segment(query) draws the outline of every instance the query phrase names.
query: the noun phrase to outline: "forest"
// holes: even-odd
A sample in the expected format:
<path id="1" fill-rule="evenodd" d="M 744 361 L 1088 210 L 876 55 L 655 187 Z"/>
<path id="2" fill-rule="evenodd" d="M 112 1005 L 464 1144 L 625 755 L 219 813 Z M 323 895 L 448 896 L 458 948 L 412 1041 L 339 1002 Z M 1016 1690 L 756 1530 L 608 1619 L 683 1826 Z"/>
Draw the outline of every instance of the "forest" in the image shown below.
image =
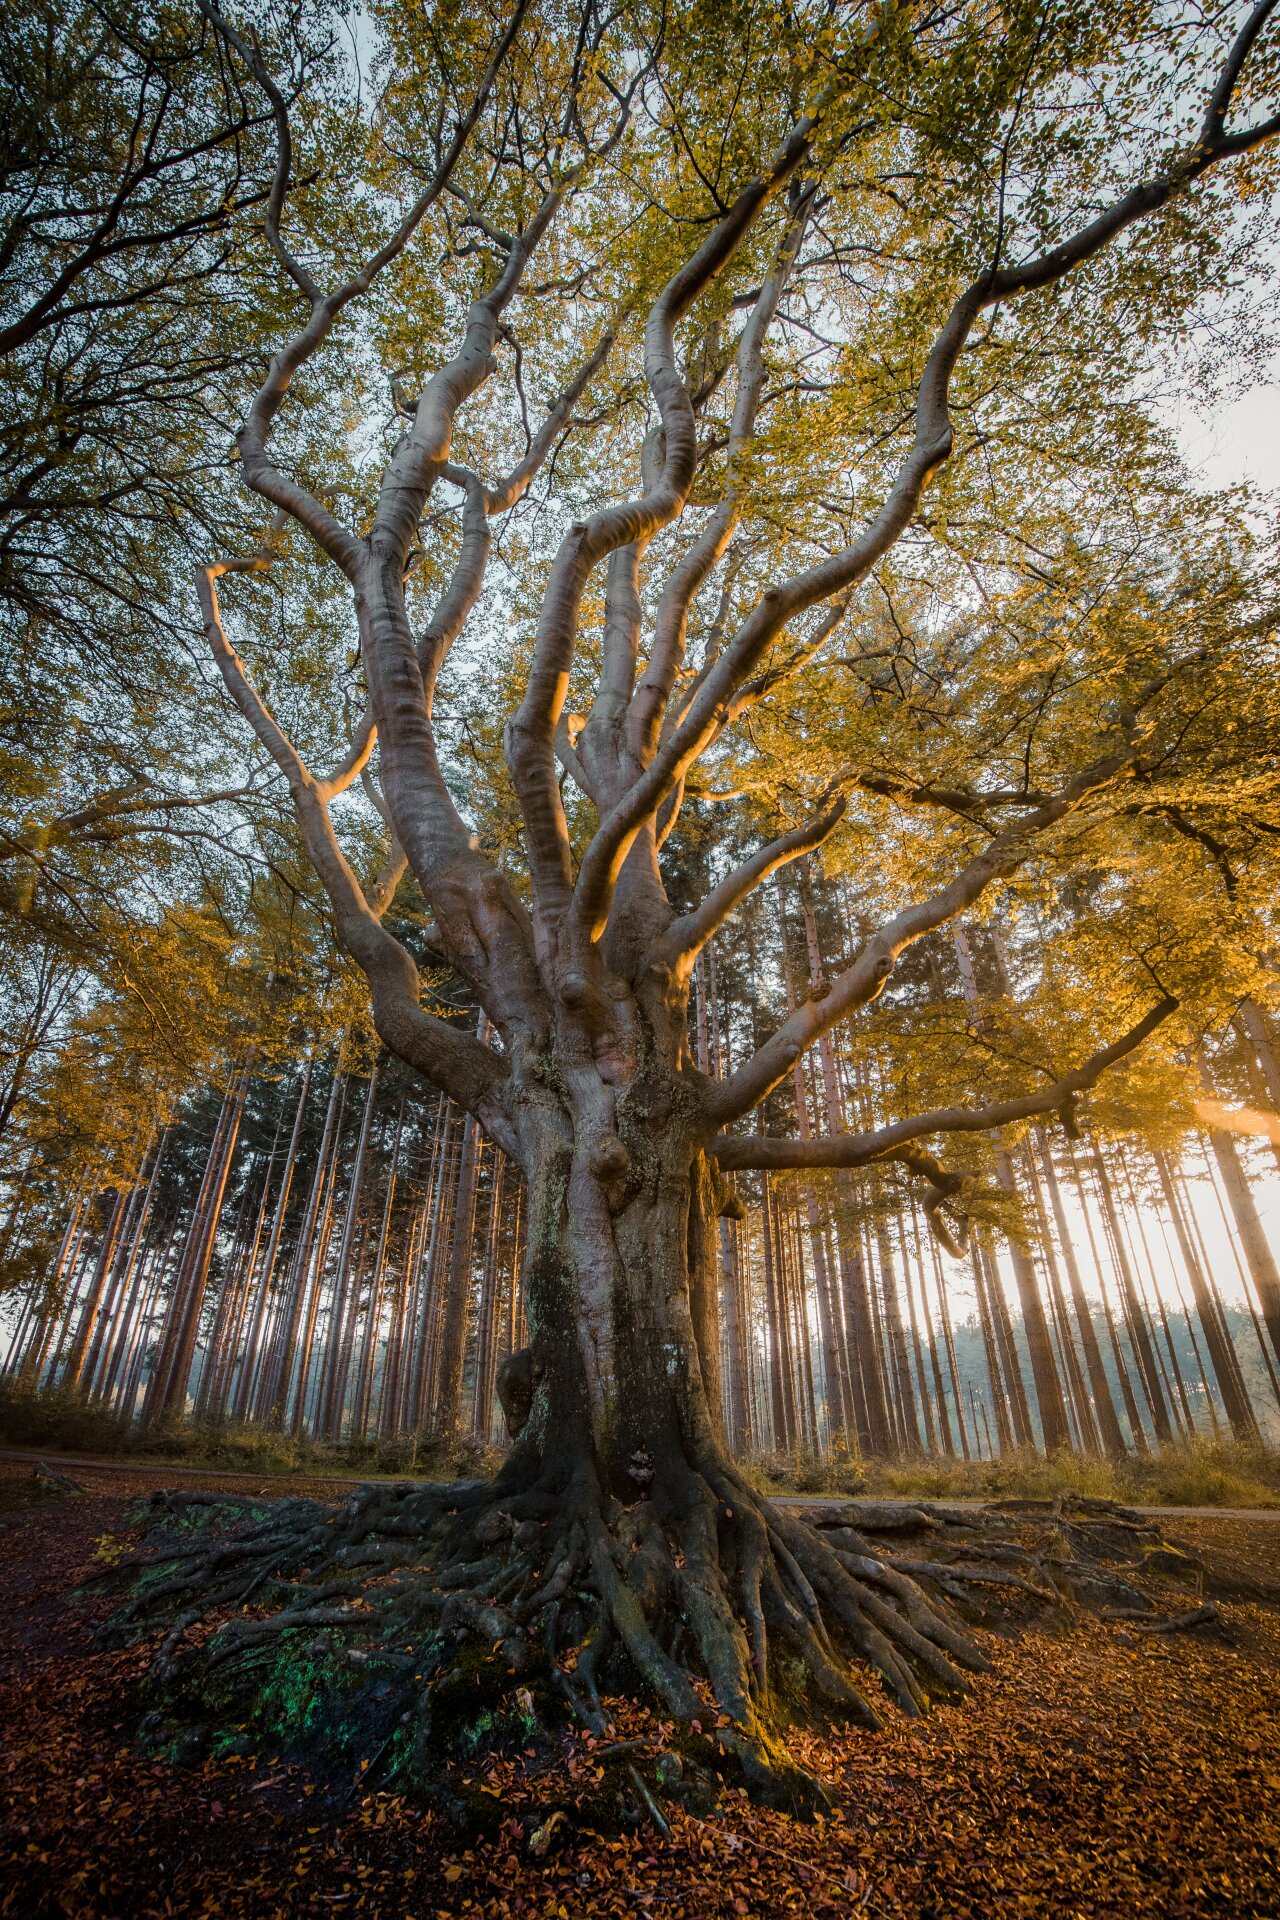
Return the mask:
<path id="1" fill-rule="evenodd" d="M 742 1796 L 765 1853 L 801 1819 L 838 1820 L 838 1755 L 987 1684 L 1000 1634 L 1044 1611 L 1208 1660 L 1265 1575 L 1224 1574 L 1153 1512 L 1280 1506 L 1280 549 L 1274 492 L 1196 460 L 1193 436 L 1275 382 L 1280 33 L 1274 0 L 313 0 L 42 0 L 0 21 L 0 1438 L 36 1475 L 13 1540 L 94 1471 L 153 1475 L 150 1520 L 102 1505 L 94 1644 L 144 1663 L 128 1737 L 165 1764 L 280 1753 L 324 1779 L 357 1763 L 382 1790 L 480 1832 L 467 1768 L 535 1763 L 520 1873 L 593 1825 L 678 1846 L 703 1788 Z M 605 1759 L 590 1811 L 563 1798 L 571 1743 Z"/>

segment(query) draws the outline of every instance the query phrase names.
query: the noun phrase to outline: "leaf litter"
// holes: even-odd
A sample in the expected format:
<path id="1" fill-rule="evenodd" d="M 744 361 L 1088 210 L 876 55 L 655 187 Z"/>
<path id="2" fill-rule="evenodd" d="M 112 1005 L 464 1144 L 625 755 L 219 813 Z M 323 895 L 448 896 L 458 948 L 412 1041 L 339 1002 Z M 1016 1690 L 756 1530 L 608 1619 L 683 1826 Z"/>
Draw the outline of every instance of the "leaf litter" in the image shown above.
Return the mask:
<path id="1" fill-rule="evenodd" d="M 1178 1524 L 1193 1545 L 1229 1556 L 1241 1577 L 1220 1607 L 1224 1630 L 1157 1638 L 1090 1618 L 983 1636 L 995 1666 L 966 1701 L 914 1723 L 889 1715 L 882 1730 L 794 1729 L 794 1756 L 833 1783 L 831 1816 L 810 1826 L 754 1805 L 732 1788 L 705 1809 L 693 1794 L 660 1799 L 661 1832 L 637 1795 L 633 1828 L 599 1833 L 588 1822 L 605 1744 L 565 1729 L 552 1756 L 533 1748 L 477 1758 L 472 1787 L 493 1799 L 496 1823 L 484 1839 L 465 1838 L 440 1814 L 374 1785 L 335 1796 L 273 1752 L 204 1754 L 183 1765 L 147 1758 L 130 1737 L 123 1710 L 149 1659 L 146 1646 L 97 1651 L 90 1636 L 108 1601 L 69 1605 L 68 1594 L 121 1540 L 133 1502 L 166 1476 L 93 1470 L 77 1499 L 28 1500 L 29 1466 L 0 1461 L 0 1688 L 0 1917 L 211 1917 L 275 1920 L 322 1914 L 560 1920 L 600 1915 L 669 1920 L 865 1914 L 885 1920 L 990 1920 L 993 1915 L 1245 1920 L 1280 1913 L 1280 1609 L 1255 1595 L 1250 1576 L 1280 1578 L 1280 1524 L 1206 1519 Z M 652 1781 L 678 1775 L 670 1727 L 635 1703 L 618 1702 L 614 1740 Z"/>

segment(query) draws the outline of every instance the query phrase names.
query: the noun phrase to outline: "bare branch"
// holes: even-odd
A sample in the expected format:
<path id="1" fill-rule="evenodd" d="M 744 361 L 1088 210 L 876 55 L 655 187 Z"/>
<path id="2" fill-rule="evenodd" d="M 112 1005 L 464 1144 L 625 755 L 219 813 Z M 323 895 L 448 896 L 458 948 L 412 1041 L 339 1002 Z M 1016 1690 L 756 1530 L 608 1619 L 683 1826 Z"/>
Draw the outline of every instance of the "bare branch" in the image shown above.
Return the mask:
<path id="1" fill-rule="evenodd" d="M 1137 1049 L 1177 1009 L 1179 1002 L 1168 994 L 1119 1039 L 1089 1057 L 1083 1064 L 1037 1092 L 979 1106 L 944 1108 L 903 1119 L 866 1133 L 779 1140 L 760 1135 L 716 1136 L 710 1148 L 723 1170 L 760 1169 L 775 1170 L 863 1167 L 888 1158 L 900 1158 L 910 1142 L 936 1135 L 993 1131 L 1021 1120 L 1068 1108 L 1078 1094 L 1092 1089 L 1108 1069 Z"/>
<path id="2" fill-rule="evenodd" d="M 286 776 L 308 855 L 329 896 L 342 942 L 369 979 L 376 1029 L 389 1047 L 435 1081 L 494 1131 L 494 1136 L 511 1151 L 515 1142 L 499 1096 L 505 1073 L 492 1050 L 421 1008 L 418 970 L 410 954 L 381 925 L 337 841 L 323 793 L 294 746 L 271 715 L 224 631 L 215 581 L 225 573 L 262 570 L 271 561 L 268 553 L 246 560 L 217 563 L 199 570 L 197 582 L 206 634 L 230 694 L 262 744 Z"/>
<path id="3" fill-rule="evenodd" d="M 651 957 L 651 965 L 668 966 L 686 976 L 700 951 L 729 916 L 765 879 L 788 863 L 822 845 L 835 830 L 846 810 L 847 800 L 842 794 L 825 813 L 766 844 L 710 891 L 696 909 L 676 919 L 656 944 Z"/>

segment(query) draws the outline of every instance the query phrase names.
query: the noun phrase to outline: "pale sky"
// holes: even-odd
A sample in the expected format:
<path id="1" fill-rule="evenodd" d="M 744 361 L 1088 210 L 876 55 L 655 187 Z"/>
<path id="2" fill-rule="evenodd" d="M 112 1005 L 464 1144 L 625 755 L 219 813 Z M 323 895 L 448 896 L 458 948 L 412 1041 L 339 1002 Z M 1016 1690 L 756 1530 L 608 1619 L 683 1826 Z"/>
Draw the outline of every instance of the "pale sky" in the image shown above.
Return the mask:
<path id="1" fill-rule="evenodd" d="M 1258 487 L 1280 490 L 1280 364 L 1274 364 L 1270 381 L 1254 388 L 1252 392 L 1222 407 L 1208 420 L 1185 413 L 1177 420 L 1177 432 L 1185 459 L 1214 487 L 1247 481 Z"/>

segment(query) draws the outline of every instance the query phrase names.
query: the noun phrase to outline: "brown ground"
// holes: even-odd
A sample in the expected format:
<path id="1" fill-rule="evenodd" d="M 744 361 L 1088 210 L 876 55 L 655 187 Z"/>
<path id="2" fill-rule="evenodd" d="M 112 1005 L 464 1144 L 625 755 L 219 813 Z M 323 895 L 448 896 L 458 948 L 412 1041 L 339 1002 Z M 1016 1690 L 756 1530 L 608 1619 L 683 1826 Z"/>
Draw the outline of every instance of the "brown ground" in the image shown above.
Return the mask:
<path id="1" fill-rule="evenodd" d="M 672 1810 L 670 1841 L 650 1828 L 606 1839 L 560 1827 L 542 1860 L 531 1858 L 521 1762 L 493 1774 L 507 1819 L 496 1840 L 467 1848 L 441 1819 L 376 1790 L 329 1811 L 300 1773 L 271 1761 L 206 1761 L 183 1773 L 145 1762 L 127 1745 L 121 1705 L 146 1651 L 92 1652 L 92 1614 L 65 1601 L 138 1493 L 165 1484 L 164 1472 L 78 1471 L 86 1496 L 28 1500 L 29 1466 L 0 1460 L 0 1916 L 410 1916 L 632 1916 L 660 1920 L 788 1914 L 953 1920 L 997 1916 L 1273 1916 L 1280 1912 L 1280 1609 L 1243 1599 L 1223 1605 L 1228 1641 L 1211 1630 L 1164 1640 L 1096 1622 L 985 1639 L 996 1664 L 969 1701 L 914 1725 L 893 1717 L 881 1733 L 796 1737 L 797 1752 L 836 1782 L 836 1815 L 823 1826 L 805 1827 L 730 1796 L 705 1820 Z M 1280 1524 L 1180 1518 L 1178 1537 L 1280 1582 Z M 590 1741 L 565 1739 L 563 1776 L 591 1780 Z"/>

